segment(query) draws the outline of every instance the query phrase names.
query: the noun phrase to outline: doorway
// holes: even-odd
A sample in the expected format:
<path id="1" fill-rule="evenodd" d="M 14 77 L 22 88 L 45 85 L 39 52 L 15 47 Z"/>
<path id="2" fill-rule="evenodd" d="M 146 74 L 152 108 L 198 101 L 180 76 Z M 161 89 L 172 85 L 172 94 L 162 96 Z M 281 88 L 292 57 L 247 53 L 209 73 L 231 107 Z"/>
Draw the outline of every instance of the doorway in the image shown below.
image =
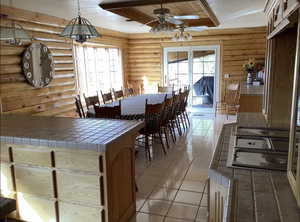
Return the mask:
<path id="1" fill-rule="evenodd" d="M 164 48 L 164 73 L 163 80 L 164 84 L 174 86 L 175 90 L 188 86 L 190 87 L 191 91 L 188 106 L 190 112 L 197 113 L 214 113 L 215 111 L 216 101 L 218 100 L 219 72 L 219 63 L 220 59 L 219 56 L 220 46 L 194 46 L 192 47 L 180 47 Z"/>

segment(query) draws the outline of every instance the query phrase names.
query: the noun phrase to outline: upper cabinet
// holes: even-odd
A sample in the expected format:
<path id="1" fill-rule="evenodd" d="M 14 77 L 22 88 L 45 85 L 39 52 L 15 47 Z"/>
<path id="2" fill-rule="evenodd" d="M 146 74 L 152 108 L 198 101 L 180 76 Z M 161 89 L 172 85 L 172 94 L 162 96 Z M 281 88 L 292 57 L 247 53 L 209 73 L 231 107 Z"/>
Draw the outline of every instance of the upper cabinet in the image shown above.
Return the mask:
<path id="1" fill-rule="evenodd" d="M 275 35 L 280 32 L 286 27 L 290 24 L 290 16 L 299 8 L 300 4 L 300 0 L 268 0 L 266 3 L 265 10 L 264 10 L 268 18 L 268 34 L 269 34 L 268 38 L 272 38 Z"/>

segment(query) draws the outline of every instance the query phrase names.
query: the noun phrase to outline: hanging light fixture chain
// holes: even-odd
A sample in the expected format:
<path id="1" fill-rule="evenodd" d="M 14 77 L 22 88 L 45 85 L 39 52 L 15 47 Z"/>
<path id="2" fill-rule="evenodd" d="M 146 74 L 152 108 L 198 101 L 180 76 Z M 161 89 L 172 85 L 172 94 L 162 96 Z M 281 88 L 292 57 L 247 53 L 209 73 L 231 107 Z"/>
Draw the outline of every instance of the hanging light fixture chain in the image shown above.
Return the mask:
<path id="1" fill-rule="evenodd" d="M 78 12 L 78 16 L 81 16 L 80 5 L 80 0 L 77 0 Z"/>

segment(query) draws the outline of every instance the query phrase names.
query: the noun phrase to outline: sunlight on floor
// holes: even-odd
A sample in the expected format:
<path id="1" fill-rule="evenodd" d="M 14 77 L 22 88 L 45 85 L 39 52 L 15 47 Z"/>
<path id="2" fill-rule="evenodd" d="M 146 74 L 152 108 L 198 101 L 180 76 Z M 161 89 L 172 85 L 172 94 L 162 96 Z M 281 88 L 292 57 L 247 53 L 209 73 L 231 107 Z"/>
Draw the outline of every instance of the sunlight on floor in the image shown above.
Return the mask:
<path id="1" fill-rule="evenodd" d="M 207 220 L 207 185 L 208 169 L 215 145 L 223 123 L 227 121 L 225 116 L 219 115 L 215 118 L 213 114 L 212 115 L 196 116 L 191 117 L 191 127 L 184 135 L 178 138 L 176 144 L 172 144 L 166 156 L 162 153 L 160 145 L 154 143 L 153 152 L 153 159 L 151 162 L 147 161 L 143 150 L 139 149 L 136 161 L 136 176 L 138 188 L 136 206 L 137 204 L 137 213 L 131 222 L 167 222 L 192 221 L 203 222 Z M 231 116 L 230 121 L 235 121 L 235 118 Z"/>

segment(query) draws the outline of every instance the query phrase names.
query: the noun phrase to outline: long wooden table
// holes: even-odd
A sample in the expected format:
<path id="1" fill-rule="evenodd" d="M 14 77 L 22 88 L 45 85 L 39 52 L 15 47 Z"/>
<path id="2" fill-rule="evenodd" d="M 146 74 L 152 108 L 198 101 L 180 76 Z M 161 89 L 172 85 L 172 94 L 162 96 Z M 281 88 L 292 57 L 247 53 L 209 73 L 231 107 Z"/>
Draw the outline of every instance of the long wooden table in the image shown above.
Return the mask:
<path id="1" fill-rule="evenodd" d="M 136 121 L 97 119 L 83 119 L 3 115 L 1 119 L 0 137 L 1 145 L 0 155 L 1 161 L 1 195 L 12 198 L 17 200 L 17 212 L 12 217 L 31 222 L 63 222 L 101 221 L 110 222 L 127 222 L 135 212 L 135 164 L 134 141 L 139 130 L 143 127 L 143 123 Z"/>
<path id="2" fill-rule="evenodd" d="M 145 111 L 145 105 L 147 99 L 148 103 L 149 104 L 154 104 L 161 103 L 164 101 L 165 97 L 169 98 L 172 97 L 172 94 L 168 94 L 161 93 L 157 94 L 144 94 L 128 97 L 121 100 L 121 115 L 124 116 L 144 115 Z M 95 112 L 93 107 L 91 107 L 88 111 L 88 115 L 91 117 L 95 116 Z M 103 106 L 117 106 L 119 105 L 119 101 L 115 101 L 113 102 L 108 104 L 100 105 Z"/>

